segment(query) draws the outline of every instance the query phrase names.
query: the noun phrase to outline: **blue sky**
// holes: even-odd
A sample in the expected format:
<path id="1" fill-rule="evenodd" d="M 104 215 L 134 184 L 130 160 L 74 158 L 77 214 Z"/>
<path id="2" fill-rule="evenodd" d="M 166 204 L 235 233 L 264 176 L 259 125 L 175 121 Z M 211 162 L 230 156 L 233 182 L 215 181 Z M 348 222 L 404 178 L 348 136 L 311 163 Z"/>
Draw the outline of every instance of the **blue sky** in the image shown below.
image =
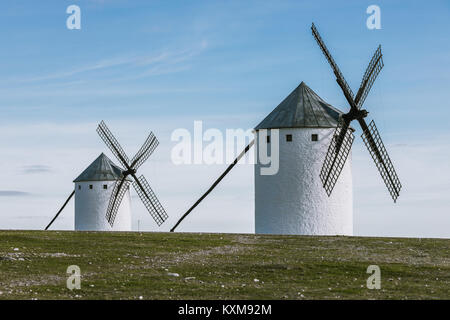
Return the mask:
<path id="1" fill-rule="evenodd" d="M 204 126 L 222 128 L 252 128 L 303 80 L 326 101 L 346 111 L 348 107 L 329 67 L 311 35 L 310 26 L 313 20 L 354 92 L 377 45 L 382 44 L 385 65 L 365 103 L 370 118 L 375 119 L 405 187 L 403 196 L 395 206 L 391 203 L 363 144 L 358 140 L 354 148 L 355 208 L 355 233 L 366 235 L 410 235 L 449 237 L 450 176 L 448 163 L 450 130 L 448 126 L 450 93 L 450 3 L 446 1 L 344 1 L 134 1 L 109 0 L 59 1 L 16 1 L 3 4 L 0 14 L 0 35 L 2 42 L 0 53 L 0 146 L 4 154 L 1 165 L 9 171 L 0 184 L 0 212 L 5 218 L 1 228 L 40 228 L 71 189 L 71 180 L 104 149 L 95 132 L 95 124 L 104 119 L 132 154 L 142 143 L 148 130 L 153 129 L 162 143 L 153 161 L 165 169 L 157 170 L 149 164 L 145 167 L 170 209 L 174 221 L 223 168 L 219 166 L 171 168 L 167 163 L 171 145 L 170 132 L 179 127 L 192 128 L 193 120 L 204 120 Z M 187 225 L 185 231 L 207 231 L 252 232 L 252 168 L 239 168 L 243 173 L 232 176 Z M 72 3 L 81 7 L 82 30 L 66 29 L 66 8 Z M 366 8 L 373 3 L 381 8 L 381 30 L 368 30 Z M 222 219 L 213 203 L 229 203 L 227 210 L 240 213 L 235 218 L 241 228 L 230 222 L 217 226 Z M 60 228 L 71 228 L 73 216 L 68 213 Z M 148 230 L 156 230 L 148 217 L 143 216 Z M 7 191 L 25 192 L 14 198 Z M 376 201 L 366 195 L 377 191 Z M 192 183 L 192 175 L 204 177 Z M 244 198 L 242 189 L 250 191 Z M 141 214 L 142 208 L 134 210 Z"/>

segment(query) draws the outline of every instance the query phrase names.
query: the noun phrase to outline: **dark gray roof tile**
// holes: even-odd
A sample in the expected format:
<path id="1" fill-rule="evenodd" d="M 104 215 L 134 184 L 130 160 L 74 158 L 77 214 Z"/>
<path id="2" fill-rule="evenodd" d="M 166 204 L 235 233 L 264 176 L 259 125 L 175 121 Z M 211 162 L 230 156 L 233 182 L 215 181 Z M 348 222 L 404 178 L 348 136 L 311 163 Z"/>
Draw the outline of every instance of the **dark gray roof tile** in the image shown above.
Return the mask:
<path id="1" fill-rule="evenodd" d="M 124 170 L 116 165 L 103 153 L 95 160 L 74 180 L 74 182 L 89 181 L 113 181 L 121 179 L 123 177 L 122 173 Z"/>
<path id="2" fill-rule="evenodd" d="M 302 81 L 299 86 L 295 89 L 255 128 L 255 130 L 277 128 L 327 128 L 336 127 L 339 117 L 342 113 L 341 111 L 327 103 L 322 99 Z"/>

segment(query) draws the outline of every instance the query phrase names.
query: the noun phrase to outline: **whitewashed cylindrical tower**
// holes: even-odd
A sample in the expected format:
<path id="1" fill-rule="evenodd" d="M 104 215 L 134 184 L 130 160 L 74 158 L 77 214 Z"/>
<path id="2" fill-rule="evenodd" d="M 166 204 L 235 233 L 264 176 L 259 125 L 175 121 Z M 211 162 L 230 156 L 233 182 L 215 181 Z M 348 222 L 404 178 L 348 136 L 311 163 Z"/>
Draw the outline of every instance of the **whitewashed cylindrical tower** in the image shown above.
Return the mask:
<path id="1" fill-rule="evenodd" d="M 122 178 L 122 173 L 123 169 L 114 164 L 103 152 L 97 159 L 74 180 L 75 186 L 75 230 L 92 231 L 131 231 L 131 222 L 130 195 L 129 188 L 125 193 L 112 228 L 106 218 L 107 209 L 115 183 Z"/>
<path id="2" fill-rule="evenodd" d="M 273 131 L 268 130 L 267 147 L 269 151 L 275 142 L 279 142 L 279 164 L 278 173 L 271 175 L 261 175 L 261 168 L 268 167 L 258 161 L 255 166 L 255 232 L 266 234 L 327 235 L 353 235 L 353 204 L 351 158 L 350 154 L 330 197 L 323 188 L 319 175 L 331 140 L 341 112 L 324 101 L 303 82 L 255 128 L 256 138 L 262 129 L 278 129 L 278 139 L 274 141 L 275 136 Z"/>

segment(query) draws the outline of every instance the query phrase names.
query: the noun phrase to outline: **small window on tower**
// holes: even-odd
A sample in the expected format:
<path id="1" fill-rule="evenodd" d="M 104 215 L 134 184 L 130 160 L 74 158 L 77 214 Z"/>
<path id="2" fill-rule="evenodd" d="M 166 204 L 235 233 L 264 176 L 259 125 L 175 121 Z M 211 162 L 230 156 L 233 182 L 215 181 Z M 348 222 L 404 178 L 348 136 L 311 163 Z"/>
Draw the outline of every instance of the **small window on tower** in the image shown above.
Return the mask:
<path id="1" fill-rule="evenodd" d="M 286 140 L 287 142 L 291 142 L 292 140 L 292 134 L 287 134 L 286 136 Z"/>
<path id="2" fill-rule="evenodd" d="M 103 189 L 107 189 L 107 185 L 105 185 L 107 184 L 103 185 Z"/>
<path id="3" fill-rule="evenodd" d="M 318 134 L 312 134 L 311 139 L 313 141 L 318 141 Z"/>
<path id="4" fill-rule="evenodd" d="M 81 185 L 78 185 L 78 189 L 81 190 Z"/>
<path id="5" fill-rule="evenodd" d="M 266 139 L 267 143 L 270 143 L 270 136 L 267 136 Z"/>
<path id="6" fill-rule="evenodd" d="M 89 189 L 93 189 L 93 185 L 89 185 Z"/>

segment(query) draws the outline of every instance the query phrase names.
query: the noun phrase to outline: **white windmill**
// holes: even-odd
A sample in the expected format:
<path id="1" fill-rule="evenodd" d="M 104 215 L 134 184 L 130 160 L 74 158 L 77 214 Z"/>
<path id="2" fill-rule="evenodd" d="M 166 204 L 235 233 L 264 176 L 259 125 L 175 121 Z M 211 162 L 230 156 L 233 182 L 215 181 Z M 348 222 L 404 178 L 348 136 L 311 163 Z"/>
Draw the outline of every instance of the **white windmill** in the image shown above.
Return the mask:
<path id="1" fill-rule="evenodd" d="M 384 65 L 380 45 L 376 50 L 363 76 L 358 92 L 354 95 L 322 39 L 316 27 L 312 24 L 312 33 L 326 59 L 332 68 L 336 80 L 350 106 L 348 113 L 342 113 L 324 101 L 302 82 L 285 100 L 256 127 L 256 131 L 263 129 L 279 129 L 279 172 L 275 175 L 260 175 L 261 164 L 255 165 L 255 233 L 305 234 L 312 235 L 352 235 L 353 231 L 352 183 L 351 164 L 351 149 L 354 138 L 354 129 L 349 126 L 356 119 L 362 130 L 362 138 L 373 159 L 392 198 L 396 202 L 402 186 L 375 124 L 373 120 L 367 125 L 365 119 L 369 113 L 362 106 L 374 82 Z"/>
<path id="2" fill-rule="evenodd" d="M 49 228 L 59 215 L 72 197 L 75 195 L 75 230 L 104 231 L 131 231 L 130 195 L 130 183 L 132 183 L 142 202 L 159 227 L 168 217 L 164 209 L 144 176 L 136 177 L 136 171 L 151 155 L 159 143 L 153 133 L 150 134 L 143 145 L 131 161 L 104 122 L 102 120 L 96 131 L 120 163 L 125 169 L 116 165 L 103 153 L 74 180 L 75 188 L 56 215 L 44 230 Z"/>
<path id="3" fill-rule="evenodd" d="M 106 218 L 106 214 L 110 200 L 112 197 L 116 181 L 123 179 L 123 169 L 114 164 L 103 152 L 95 161 L 91 164 L 74 180 L 75 186 L 75 230 L 116 231 L 131 231 L 130 193 L 128 186 L 125 192 L 121 203 L 117 211 L 116 218 L 112 226 Z M 127 177 L 127 181 L 130 181 Z"/>
<path id="4" fill-rule="evenodd" d="M 323 100 L 302 82 L 294 91 L 255 128 L 257 140 L 261 130 L 278 129 L 277 139 L 263 135 L 267 142 L 279 145 L 279 169 L 274 175 L 261 175 L 262 166 L 259 160 L 255 166 L 255 233 L 323 235 L 353 235 L 353 206 L 351 156 L 351 149 L 354 138 L 354 129 L 349 126 L 356 119 L 362 130 L 362 138 L 394 202 L 398 199 L 402 186 L 373 119 L 368 125 L 365 120 L 369 113 L 362 106 L 374 82 L 384 65 L 380 45 L 376 50 L 363 76 L 358 92 L 354 95 L 315 27 L 312 23 L 312 33 L 332 69 L 337 82 L 351 108 L 347 113 L 343 113 Z M 253 145 L 267 147 L 265 142 L 252 140 L 245 148 L 207 190 L 180 218 L 170 231 L 174 232 L 180 224 L 223 179 L 249 150 Z"/>
<path id="5" fill-rule="evenodd" d="M 261 174 L 261 168 L 265 166 L 258 161 L 255 166 L 255 233 L 280 234 L 334 235 L 353 235 L 352 179 L 351 156 L 347 161 L 341 173 L 340 181 L 330 198 L 324 190 L 319 176 L 326 153 L 339 119 L 342 112 L 327 103 L 323 100 L 303 82 L 278 105 L 255 129 L 257 138 L 260 130 L 267 129 L 267 147 L 271 150 L 271 144 L 278 143 L 279 149 L 279 168 L 277 173 L 272 175 Z M 279 134 L 273 137 L 270 129 L 277 129 Z M 258 142 L 260 149 L 263 144 Z"/>

